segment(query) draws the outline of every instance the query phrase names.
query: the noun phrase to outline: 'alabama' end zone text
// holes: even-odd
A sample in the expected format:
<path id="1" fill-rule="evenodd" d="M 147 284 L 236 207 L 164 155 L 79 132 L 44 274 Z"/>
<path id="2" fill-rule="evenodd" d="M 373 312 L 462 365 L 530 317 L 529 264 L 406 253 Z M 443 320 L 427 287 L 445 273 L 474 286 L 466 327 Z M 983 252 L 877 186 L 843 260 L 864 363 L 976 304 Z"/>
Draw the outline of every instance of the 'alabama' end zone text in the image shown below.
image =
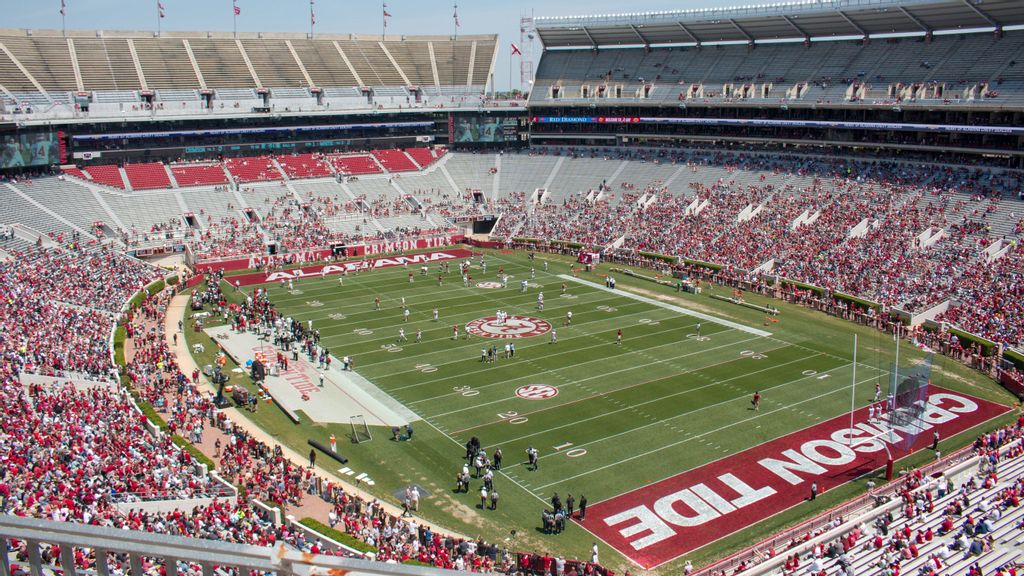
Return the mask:
<path id="1" fill-rule="evenodd" d="M 237 282 L 239 286 L 246 286 L 288 280 L 295 280 L 303 278 L 315 278 L 332 275 L 407 265 L 414 265 L 418 266 L 429 265 L 435 262 L 469 258 L 474 254 L 470 251 L 463 249 L 454 249 L 441 252 L 424 253 L 367 260 L 353 260 L 324 265 L 292 269 L 275 272 L 263 272 L 232 276 L 227 279 L 233 284 Z"/>
<path id="2" fill-rule="evenodd" d="M 906 433 L 919 434 L 911 452 L 931 444 L 934 431 L 947 438 L 1009 411 L 1007 407 L 970 396 L 931 386 L 921 428 L 895 427 L 891 436 L 883 423 L 867 421 L 867 408 L 856 411 L 852 433 L 848 414 L 838 417 L 591 506 L 582 525 L 645 569 L 653 568 L 798 504 L 809 496 L 811 483 L 816 481 L 819 494 L 886 464 L 886 451 L 883 442 L 892 442 L 888 448 L 897 459 L 908 454 L 895 446 Z"/>

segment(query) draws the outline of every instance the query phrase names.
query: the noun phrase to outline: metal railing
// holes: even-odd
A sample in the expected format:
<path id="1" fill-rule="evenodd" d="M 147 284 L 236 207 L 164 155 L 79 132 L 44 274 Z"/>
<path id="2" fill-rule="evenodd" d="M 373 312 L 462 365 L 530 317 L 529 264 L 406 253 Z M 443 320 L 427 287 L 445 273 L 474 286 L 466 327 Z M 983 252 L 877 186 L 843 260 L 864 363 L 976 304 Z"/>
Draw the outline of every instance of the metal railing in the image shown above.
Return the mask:
<path id="1" fill-rule="evenodd" d="M 662 11 L 606 14 L 578 16 L 543 16 L 533 18 L 538 30 L 588 27 L 672 24 L 679 22 L 714 20 L 772 16 L 797 15 L 843 10 L 874 9 L 921 4 L 936 4 L 938 0 L 794 0 L 729 7 L 715 8 L 700 8 Z"/>
<path id="2" fill-rule="evenodd" d="M 5 549 L 10 549 L 11 540 L 20 540 L 26 547 L 27 562 L 32 574 L 37 576 L 51 572 L 59 565 L 65 576 L 92 574 L 108 576 L 122 568 L 111 561 L 113 555 L 129 567 L 131 574 L 144 574 L 143 565 L 163 566 L 167 576 L 178 576 L 180 569 L 186 566 L 199 568 L 204 576 L 214 576 L 218 574 L 255 572 L 280 576 L 325 576 L 354 572 L 367 575 L 392 576 L 454 576 L 464 573 L 434 568 L 311 554 L 290 549 L 283 544 L 271 548 L 86 525 L 2 515 L 0 519 L 0 533 Z M 87 571 L 75 565 L 75 549 L 95 551 L 95 565 Z M 50 562 L 46 562 L 41 546 L 58 545 L 61 553 Z M 10 557 L 0 553 L 0 576 L 11 576 Z"/>

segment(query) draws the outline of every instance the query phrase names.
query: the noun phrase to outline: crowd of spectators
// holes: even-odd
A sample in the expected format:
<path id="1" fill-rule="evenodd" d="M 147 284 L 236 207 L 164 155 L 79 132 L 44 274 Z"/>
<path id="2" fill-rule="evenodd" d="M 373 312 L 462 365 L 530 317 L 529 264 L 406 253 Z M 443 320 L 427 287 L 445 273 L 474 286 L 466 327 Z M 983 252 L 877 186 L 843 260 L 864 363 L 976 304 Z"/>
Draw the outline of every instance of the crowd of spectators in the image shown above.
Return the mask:
<path id="1" fill-rule="evenodd" d="M 690 179 L 686 193 L 672 192 L 661 182 L 642 183 L 620 182 L 546 202 L 533 202 L 522 193 L 512 194 L 494 205 L 503 214 L 493 235 L 502 238 L 529 237 L 581 243 L 599 251 L 646 252 L 671 255 L 796 280 L 917 313 L 951 299 L 953 305 L 945 319 L 979 330 L 981 335 L 1010 346 L 1024 346 L 1020 328 L 1024 319 L 1017 304 L 1021 272 L 1016 246 L 1004 257 L 989 263 L 986 252 L 997 240 L 1015 246 L 1015 237 L 995 238 L 988 223 L 1021 191 L 1021 174 L 966 167 L 880 160 L 860 161 L 831 157 L 695 149 L 684 151 L 641 151 L 605 153 L 609 160 L 629 159 L 680 166 Z M 572 158 L 602 158 L 599 151 L 585 149 L 559 150 Z"/>
<path id="2" fill-rule="evenodd" d="M 106 343 L 116 318 L 111 312 L 158 273 L 153 268 L 113 253 L 32 249 L 0 264 L 0 296 L 11 305 L 3 308 L 5 332 L 0 342 L 6 360 L 0 368 L 0 450 L 4 455 L 0 487 L 0 508 L 6 513 L 150 532 L 267 546 L 280 542 L 313 553 L 355 554 L 325 543 L 288 524 L 275 525 L 256 501 L 301 506 L 305 498 L 322 498 L 332 511 L 321 520 L 377 548 L 375 559 L 386 562 L 414 560 L 435 566 L 477 571 L 505 570 L 515 565 L 514 554 L 482 540 L 470 540 L 439 534 L 414 518 L 388 513 L 378 501 L 363 499 L 308 467 L 290 461 L 279 446 L 272 447 L 252 436 L 215 408 L 212 395 L 197 388 L 199 373 L 183 374 L 162 330 L 170 292 L 149 296 L 123 316 L 128 354 L 125 375 L 137 397 L 151 405 L 168 425 L 167 434 L 155 434 L 147 428 L 146 418 L 120 386 L 87 385 L 59 379 L 22 386 L 19 377 L 23 374 L 70 374 L 60 363 L 36 361 L 43 338 L 63 316 L 79 318 L 81 311 L 96 307 L 86 317 L 91 330 L 79 324 L 60 324 L 82 339 L 51 343 L 52 350 L 89 358 L 104 366 L 100 373 L 84 375 L 111 377 L 111 355 Z M 276 321 L 280 317 L 266 299 L 257 298 L 240 307 L 230 308 L 215 284 L 198 297 L 242 326 Z M 220 480 L 210 475 L 189 452 L 175 447 L 171 437 L 178 435 L 198 445 L 206 434 L 218 434 L 214 458 L 221 475 L 246 489 L 235 498 Z M 160 513 L 132 507 L 132 502 L 199 497 L 217 496 L 210 504 Z M 96 566 L 95 550 L 75 549 L 75 562 L 81 570 Z M 51 312 L 40 307 L 55 294 L 78 303 L 58 306 Z M 27 544 L 18 542 L 12 552 L 13 561 L 28 561 Z M 59 549 L 43 546 L 43 562 L 58 562 Z M 127 559 L 110 556 L 109 565 L 123 568 Z M 192 573 L 189 566 L 179 564 L 179 569 Z M 66 282 L 70 291 L 59 291 Z"/>
<path id="3" fill-rule="evenodd" d="M 244 497 L 171 513 L 118 512 L 112 504 L 161 498 L 184 498 L 219 490 L 189 453 L 174 447 L 170 435 L 151 435 L 129 397 L 104 387 L 80 387 L 67 383 L 20 385 L 19 373 L 113 379 L 109 333 L 124 302 L 141 287 L 162 275 L 157 269 L 99 246 L 82 246 L 73 239 L 60 249 L 15 251 L 0 266 L 0 338 L 2 401 L 0 449 L 6 456 L 0 490 L 4 512 L 260 545 L 283 541 L 306 550 L 327 551 L 286 526 L 274 526 L 254 504 L 254 500 L 300 506 L 307 497 L 321 498 L 334 508 L 325 521 L 378 549 L 378 561 L 416 560 L 440 567 L 484 571 L 535 561 L 489 543 L 436 534 L 413 518 L 388 513 L 377 501 L 367 501 L 256 438 L 216 410 L 211 397 L 197 387 L 199 373 L 182 373 L 161 329 L 168 295 L 149 298 L 123 318 L 132 351 L 125 372 L 135 391 L 161 414 L 172 433 L 198 445 L 207 434 L 218 434 L 217 472 L 247 489 Z M 624 251 L 658 251 L 750 269 L 773 257 L 781 275 L 918 309 L 952 295 L 958 301 L 944 315 L 951 323 L 1014 345 L 1024 340 L 1021 276 L 1024 248 L 1012 244 L 1006 255 L 988 265 L 982 253 L 991 243 L 985 217 L 999 209 L 1001 193 L 1014 191 L 1012 177 L 968 169 L 876 162 L 864 164 L 825 159 L 696 151 L 657 160 L 684 165 L 694 174 L 717 162 L 736 176 L 691 183 L 688 196 L 671 193 L 663 182 L 618 184 L 568 196 L 560 202 L 530 201 L 520 192 L 494 204 L 505 214 L 495 233 L 564 239 L 602 248 L 621 237 Z M 207 216 L 207 231 L 197 240 L 207 254 L 239 254 L 270 238 L 292 251 L 337 238 L 323 219 L 355 210 L 379 219 L 417 213 L 405 198 L 359 198 L 349 205 L 324 196 L 304 205 L 288 195 L 268 201 L 259 223 Z M 256 296 L 240 307 L 230 308 L 213 282 L 202 298 L 241 326 L 272 325 L 280 318 L 267 299 Z M 869 537 L 863 532 L 837 543 L 847 553 L 861 547 L 889 548 L 901 555 L 914 543 L 901 535 Z M 473 195 L 432 195 L 429 210 L 446 215 L 472 210 Z M 904 514 L 920 513 L 933 499 L 908 484 Z M 1021 435 L 1018 427 L 982 440 L 977 448 L 987 453 Z M 925 229 L 945 231 L 927 247 L 915 237 Z M 849 230 L 866 218 L 869 223 L 862 237 L 849 238 Z M 793 227 L 792 221 L 801 214 L 817 214 L 812 223 Z M 741 211 L 763 206 L 753 218 L 740 222 L 736 217 Z M 412 236 L 431 230 L 410 228 L 398 232 Z M 1004 500 L 1015 499 L 1021 487 L 1014 484 Z M 791 571 L 807 567 L 796 556 Z M 314 334 L 299 334 L 303 348 Z M 950 516 L 959 519 L 954 500 Z"/>
<path id="4" fill-rule="evenodd" d="M 731 560 L 733 575 L 779 557 L 781 573 L 786 576 L 801 574 L 839 574 L 848 576 L 868 570 L 874 573 L 895 575 L 914 572 L 922 576 L 933 576 L 957 568 L 972 575 L 981 564 L 987 565 L 987 572 L 1010 574 L 1022 565 L 1016 554 L 1000 559 L 998 553 L 991 554 L 1001 543 L 992 537 L 995 530 L 1010 531 L 1003 539 L 1012 538 L 1024 525 L 1018 518 L 1009 525 L 999 522 L 1019 507 L 1024 487 L 1024 478 L 1019 472 L 1005 473 L 1010 463 L 1024 455 L 1024 428 L 1020 422 L 980 435 L 971 448 L 979 463 L 958 485 L 942 473 L 926 475 L 919 469 L 905 474 L 895 489 L 874 495 L 876 505 L 898 504 L 867 516 L 839 535 L 820 539 L 848 521 L 840 515 L 812 530 L 796 531 L 791 537 L 760 547 L 754 547 L 747 553 Z M 707 576 L 728 576 L 730 571 L 715 567 Z M 990 566 L 988 558 L 1001 561 Z"/>

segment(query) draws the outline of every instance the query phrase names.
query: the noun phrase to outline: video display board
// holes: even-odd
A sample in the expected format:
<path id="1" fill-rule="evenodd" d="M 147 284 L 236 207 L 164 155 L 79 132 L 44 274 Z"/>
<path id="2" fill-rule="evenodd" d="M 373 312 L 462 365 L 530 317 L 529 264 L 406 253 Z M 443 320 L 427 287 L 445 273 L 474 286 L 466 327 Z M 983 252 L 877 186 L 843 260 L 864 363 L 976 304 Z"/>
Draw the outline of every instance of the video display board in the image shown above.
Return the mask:
<path id="1" fill-rule="evenodd" d="M 44 166 L 58 163 L 60 159 L 59 140 L 55 132 L 37 132 L 35 133 L 10 133 L 0 134 L 0 169 L 18 168 L 33 166 Z"/>

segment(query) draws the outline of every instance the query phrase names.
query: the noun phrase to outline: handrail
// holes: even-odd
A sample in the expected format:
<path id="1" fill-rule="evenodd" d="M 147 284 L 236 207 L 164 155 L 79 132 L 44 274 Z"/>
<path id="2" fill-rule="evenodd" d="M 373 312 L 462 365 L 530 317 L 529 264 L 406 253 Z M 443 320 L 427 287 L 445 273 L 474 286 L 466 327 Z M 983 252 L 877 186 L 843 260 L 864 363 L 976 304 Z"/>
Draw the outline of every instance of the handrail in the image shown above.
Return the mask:
<path id="1" fill-rule="evenodd" d="M 439 568 L 408 565 L 396 565 L 380 562 L 335 556 L 315 555 L 290 549 L 282 543 L 273 548 L 112 528 L 7 515 L 0 515 L 0 536 L 5 542 L 14 539 L 22 541 L 28 546 L 28 562 L 34 574 L 44 574 L 51 564 L 44 564 L 39 547 L 42 543 L 60 546 L 60 564 L 65 574 L 74 573 L 69 567 L 75 566 L 75 547 L 126 555 L 134 573 L 136 567 L 141 568 L 143 560 L 164 566 L 168 575 L 178 574 L 177 562 L 199 564 L 204 575 L 213 575 L 216 567 L 236 567 L 240 573 L 255 572 L 280 576 L 312 576 L 318 574 L 345 574 L 350 572 L 384 576 L 453 576 L 463 573 Z M 95 560 L 97 574 L 110 574 L 109 554 L 98 553 Z M 0 573 L 10 574 L 7 556 L 0 557 Z"/>

